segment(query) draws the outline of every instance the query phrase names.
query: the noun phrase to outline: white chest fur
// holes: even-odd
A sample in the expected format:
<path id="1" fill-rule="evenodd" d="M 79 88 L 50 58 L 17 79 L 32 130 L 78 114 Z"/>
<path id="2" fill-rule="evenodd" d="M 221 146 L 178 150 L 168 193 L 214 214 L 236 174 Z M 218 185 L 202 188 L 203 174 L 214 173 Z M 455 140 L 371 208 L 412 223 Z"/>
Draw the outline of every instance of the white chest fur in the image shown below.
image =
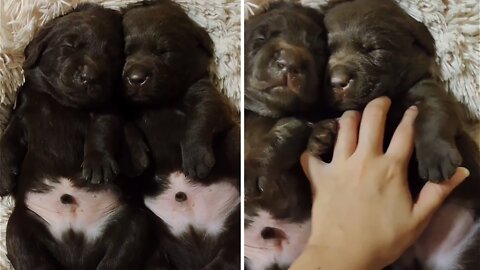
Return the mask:
<path id="1" fill-rule="evenodd" d="M 178 236 L 184 233 L 190 226 L 197 230 L 203 231 L 212 236 L 216 236 L 223 232 L 226 220 L 240 203 L 240 196 L 238 191 L 232 184 L 222 181 L 206 186 L 191 182 L 182 172 L 175 172 L 170 174 L 167 180 L 170 186 L 162 193 L 153 197 L 146 197 L 144 201 L 146 206 L 160 218 L 169 225 L 171 231 L 174 235 Z"/>
<path id="2" fill-rule="evenodd" d="M 258 212 L 257 216 L 244 218 L 252 221 L 249 226 L 245 228 L 244 239 L 245 237 L 245 256 L 248 260 L 249 270 L 263 270 L 275 264 L 281 267 L 289 267 L 301 253 L 307 243 L 311 228 L 311 222 L 308 220 L 302 223 L 294 223 L 273 219 L 271 215 L 267 212 L 262 210 Z M 284 233 L 282 239 L 264 239 L 261 232 L 267 227 L 274 228 Z"/>
<path id="3" fill-rule="evenodd" d="M 68 231 L 72 231 L 76 233 L 83 233 L 87 241 L 93 241 L 102 234 L 106 224 L 120 209 L 121 205 L 116 194 L 109 190 L 105 190 L 92 192 L 72 186 L 71 182 L 67 178 L 62 178 L 57 182 L 45 180 L 51 187 L 50 191 L 43 193 L 29 192 L 26 197 L 26 206 L 43 220 L 54 238 L 61 242 L 64 233 Z"/>
<path id="4" fill-rule="evenodd" d="M 480 236 L 480 221 L 475 221 L 473 217 L 473 211 L 464 207 L 451 203 L 447 203 L 439 209 L 423 234 L 413 247 L 414 253 L 419 260 L 424 263 L 427 269 L 444 270 L 464 270 L 459 261 L 462 257 L 463 252 L 472 245 L 473 241 L 478 240 Z"/>

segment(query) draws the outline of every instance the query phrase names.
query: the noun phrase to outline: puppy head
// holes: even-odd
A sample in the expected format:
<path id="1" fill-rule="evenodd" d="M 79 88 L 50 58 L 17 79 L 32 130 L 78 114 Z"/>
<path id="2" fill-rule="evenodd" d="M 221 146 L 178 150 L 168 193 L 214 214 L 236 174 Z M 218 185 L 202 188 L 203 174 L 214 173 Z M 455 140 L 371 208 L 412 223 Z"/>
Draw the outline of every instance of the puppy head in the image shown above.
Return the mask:
<path id="1" fill-rule="evenodd" d="M 279 3 L 271 6 L 266 12 L 252 17 L 246 22 L 245 31 L 245 99 L 246 107 L 260 114 L 278 116 L 309 109 L 316 102 L 319 89 L 319 79 L 323 78 L 324 66 L 326 59 L 325 49 L 326 45 L 325 31 L 323 27 L 323 16 L 315 10 L 295 4 Z"/>
<path id="2" fill-rule="evenodd" d="M 113 87 L 122 66 L 123 52 L 123 44 L 121 20 L 121 15 L 117 12 L 95 5 L 87 4 L 80 6 L 72 12 L 56 19 L 44 26 L 25 49 L 25 61 L 23 67 L 27 73 L 38 72 L 50 85 L 44 89 L 62 104 L 75 107 L 84 106 L 93 106 L 107 101 L 111 96 Z"/>
<path id="3" fill-rule="evenodd" d="M 435 52 L 433 39 L 425 26 L 413 19 L 391 0 L 358 0 L 339 4 L 326 13 L 325 23 L 328 33 L 328 45 L 330 56 L 328 63 L 326 80 L 330 103 L 339 110 L 362 109 L 370 100 L 383 95 L 393 97 L 400 92 L 409 88 L 417 81 L 428 74 Z"/>
<path id="4" fill-rule="evenodd" d="M 126 60 L 123 71 L 123 76 L 126 98 L 133 102 L 158 104 L 159 103 L 170 103 L 176 99 L 180 98 L 190 85 L 202 77 L 208 75 L 208 69 L 213 52 L 213 43 L 206 31 L 190 19 L 181 7 L 169 1 L 160 2 L 134 8 L 126 12 L 123 20 L 125 36 L 125 44 Z"/>

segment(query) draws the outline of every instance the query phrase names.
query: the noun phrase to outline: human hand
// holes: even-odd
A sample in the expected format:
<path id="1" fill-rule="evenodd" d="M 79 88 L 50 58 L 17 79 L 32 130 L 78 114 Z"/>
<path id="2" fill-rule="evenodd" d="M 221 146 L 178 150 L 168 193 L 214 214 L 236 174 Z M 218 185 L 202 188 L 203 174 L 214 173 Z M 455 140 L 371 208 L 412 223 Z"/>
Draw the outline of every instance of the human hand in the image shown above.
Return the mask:
<path id="1" fill-rule="evenodd" d="M 360 113 L 351 111 L 345 112 L 339 121 L 339 131 L 332 161 L 327 164 L 305 152 L 302 156 L 301 162 L 305 172 L 310 181 L 314 198 L 312 213 L 312 231 L 307 248 L 291 269 L 307 269 L 364 270 L 381 269 L 394 261 L 417 239 L 428 223 L 434 213 L 451 191 L 467 177 L 469 173 L 465 168 L 458 168 L 455 174 L 450 180 L 437 184 L 428 181 L 423 188 L 417 201 L 413 201 L 408 187 L 407 174 L 408 163 L 413 150 L 414 122 L 417 112 L 416 107 L 409 107 L 396 130 L 387 150 L 383 153 L 383 138 L 387 113 L 390 106 L 390 99 L 382 97 L 374 100 L 366 106 L 360 123 Z"/>

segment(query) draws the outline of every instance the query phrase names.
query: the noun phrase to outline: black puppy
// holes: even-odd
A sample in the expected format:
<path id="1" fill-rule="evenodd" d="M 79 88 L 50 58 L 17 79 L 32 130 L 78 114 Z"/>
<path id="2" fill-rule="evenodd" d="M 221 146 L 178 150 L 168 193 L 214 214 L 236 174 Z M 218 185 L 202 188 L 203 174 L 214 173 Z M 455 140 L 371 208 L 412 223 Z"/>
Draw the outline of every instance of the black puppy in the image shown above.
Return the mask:
<path id="1" fill-rule="evenodd" d="M 246 193 L 245 254 L 249 269 L 287 269 L 300 253 L 309 234 L 309 218 L 311 203 L 309 185 L 299 165 L 300 154 L 304 151 L 311 128 L 306 120 L 310 120 L 309 112 L 317 107 L 320 88 L 319 81 L 323 78 L 324 66 L 326 62 L 326 38 L 323 26 L 323 17 L 318 11 L 299 5 L 280 2 L 272 5 L 263 13 L 253 16 L 246 22 L 245 35 L 245 186 Z"/>
<path id="2" fill-rule="evenodd" d="M 357 0 L 339 4 L 327 12 L 324 22 L 328 32 L 328 44 L 330 55 L 327 72 L 327 92 L 331 106 L 338 111 L 351 110 L 362 110 L 369 101 L 380 96 L 389 96 L 392 100 L 386 133 L 387 143 L 406 109 L 413 104 L 420 110 L 415 123 L 415 143 L 416 159 L 410 167 L 409 178 L 412 192 L 415 197 L 423 184 L 418 178 L 439 182 L 452 176 L 457 166 L 466 166 L 472 174 L 450 197 L 434 218 L 422 237 L 412 249 L 413 257 L 421 269 L 480 269 L 480 261 L 478 257 L 478 245 L 480 237 L 480 222 L 478 218 L 480 207 L 480 157 L 478 148 L 465 131 L 464 120 L 459 112 L 457 103 L 449 96 L 435 74 L 436 69 L 434 41 L 426 27 L 409 16 L 394 1 Z M 308 148 L 319 154 L 328 148 L 325 144 L 332 146 L 335 136 L 331 136 L 332 130 L 316 127 Z M 471 248 L 476 249 L 477 255 L 468 257 Z M 412 269 L 410 264 L 406 269 Z"/>
<path id="3" fill-rule="evenodd" d="M 157 227 L 158 245 L 149 267 L 155 269 L 162 267 L 181 269 L 238 269 L 240 265 L 239 166 L 239 128 L 226 98 L 217 91 L 210 81 L 208 69 L 213 55 L 213 44 L 207 32 L 191 20 L 180 6 L 169 1 L 156 1 L 127 9 L 123 20 L 127 55 L 123 73 L 126 99 L 130 106 L 129 116 L 144 134 L 151 154 L 152 166 L 142 177 L 144 185 L 145 205 L 152 211 Z"/>
<path id="4" fill-rule="evenodd" d="M 82 5 L 72 12 L 46 24 L 27 47 L 25 51 L 26 59 L 24 65 L 26 84 L 20 89 L 16 108 L 0 142 L 0 193 L 14 192 L 16 205 L 7 227 L 7 249 L 9 258 L 16 269 L 142 269 L 141 259 L 148 238 L 146 213 L 126 203 L 126 199 L 118 185 L 113 183 L 118 172 L 117 158 L 123 141 L 121 121 L 113 114 L 112 103 L 114 91 L 118 87 L 121 72 L 123 43 L 121 17 L 119 13 L 94 5 Z"/>

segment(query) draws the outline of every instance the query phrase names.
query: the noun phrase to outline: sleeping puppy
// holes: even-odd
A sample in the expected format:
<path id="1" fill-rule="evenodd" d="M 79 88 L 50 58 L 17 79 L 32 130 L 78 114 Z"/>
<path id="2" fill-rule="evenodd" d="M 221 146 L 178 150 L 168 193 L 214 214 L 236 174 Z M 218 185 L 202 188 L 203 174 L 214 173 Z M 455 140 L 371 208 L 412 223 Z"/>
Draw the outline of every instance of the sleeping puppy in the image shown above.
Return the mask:
<path id="1" fill-rule="evenodd" d="M 477 147 L 465 130 L 464 121 L 458 109 L 458 105 L 446 92 L 444 87 L 436 76 L 435 51 L 433 39 L 425 26 L 411 18 L 393 1 L 365 0 L 357 0 L 339 4 L 327 12 L 325 22 L 328 33 L 328 45 L 331 56 L 328 63 L 327 90 L 331 106 L 339 111 L 352 110 L 362 110 L 367 103 L 377 97 L 386 95 L 392 99 L 392 106 L 389 116 L 386 138 L 390 138 L 406 109 L 413 104 L 420 110 L 415 123 L 416 134 L 415 139 L 416 160 L 411 163 L 409 176 L 412 193 L 416 197 L 423 183 L 420 179 L 439 182 L 451 177 L 458 166 L 465 166 L 470 170 L 471 176 L 453 192 L 449 199 L 436 215 L 422 237 L 412 248 L 412 258 L 421 269 L 480 269 L 478 250 L 480 235 L 480 222 L 478 218 L 480 207 L 480 155 Z M 315 128 L 309 147 L 313 151 L 319 146 L 326 150 L 325 142 L 329 140 L 332 146 L 335 136 L 324 136 L 333 130 Z M 472 257 L 470 249 L 475 249 L 476 255 Z M 412 269 L 412 264 L 403 269 Z M 329 139 L 323 141 L 320 137 Z"/>
<path id="2" fill-rule="evenodd" d="M 309 112 L 316 106 L 320 90 L 319 81 L 323 77 L 324 65 L 326 61 L 326 42 L 322 15 L 313 9 L 294 4 L 280 2 L 271 5 L 267 11 L 252 17 L 246 22 L 245 41 L 245 99 L 246 157 L 254 159 L 263 166 L 270 164 L 278 168 L 284 168 L 298 163 L 298 156 L 286 155 L 290 151 L 295 151 L 299 144 L 305 146 L 310 131 L 306 120 Z M 251 149 L 256 154 L 247 154 Z M 273 131 L 281 131 L 280 135 Z"/>
<path id="3" fill-rule="evenodd" d="M 209 67 L 213 53 L 213 44 L 207 32 L 190 19 L 181 7 L 169 1 L 150 2 L 126 10 L 123 21 L 126 45 L 126 60 L 123 73 L 125 91 L 124 96 L 130 107 L 129 113 L 131 120 L 143 132 L 150 151 L 152 167 L 140 178 L 144 184 L 144 200 L 146 207 L 150 209 L 157 225 L 157 248 L 149 266 L 152 270 L 161 267 L 180 269 L 239 269 L 240 264 L 239 159 L 239 128 L 236 116 L 225 97 L 216 90 L 209 78 Z"/>
<path id="4" fill-rule="evenodd" d="M 120 13 L 95 5 L 82 5 L 72 12 L 48 23 L 42 28 L 25 50 L 26 59 L 24 65 L 26 81 L 20 90 L 16 106 L 9 124 L 0 140 L 0 190 L 2 194 L 14 192 L 16 205 L 8 223 L 7 232 L 7 245 L 8 257 L 16 269 L 142 269 L 141 256 L 148 243 L 148 228 L 146 212 L 128 204 L 119 186 L 115 182 L 120 183 L 124 180 L 122 176 L 114 177 L 118 172 L 117 158 L 122 142 L 122 122 L 113 114 L 111 99 L 121 74 L 123 42 Z"/>
<path id="5" fill-rule="evenodd" d="M 275 269 L 287 269 L 302 251 L 310 232 L 310 217 L 311 202 L 309 184 L 300 167 L 299 160 L 300 155 L 305 149 L 311 130 L 308 120 L 312 119 L 309 113 L 316 107 L 320 88 L 319 81 L 324 77 L 323 72 L 326 61 L 326 41 L 322 15 L 317 11 L 300 5 L 280 2 L 272 5 L 263 13 L 253 16 L 246 22 L 245 35 L 245 177 L 246 202 L 245 243 L 245 254 L 248 268 L 252 270 Z"/>

